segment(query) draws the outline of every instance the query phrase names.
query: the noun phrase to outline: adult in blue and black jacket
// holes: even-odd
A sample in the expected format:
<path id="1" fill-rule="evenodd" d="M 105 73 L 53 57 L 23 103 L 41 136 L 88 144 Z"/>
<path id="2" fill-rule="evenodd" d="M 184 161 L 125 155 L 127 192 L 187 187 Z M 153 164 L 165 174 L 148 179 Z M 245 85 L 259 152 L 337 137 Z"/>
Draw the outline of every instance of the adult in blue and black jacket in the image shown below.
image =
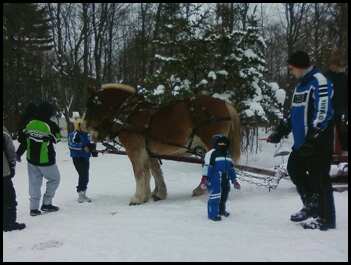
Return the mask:
<path id="1" fill-rule="evenodd" d="M 221 220 L 220 214 L 221 215 L 228 217 L 230 213 L 226 211 L 226 202 L 230 189 L 229 180 L 231 180 L 235 188 L 240 189 L 240 185 L 236 180 L 236 175 L 231 157 L 228 152 L 229 142 L 228 137 L 222 136 L 217 139 L 214 146 L 214 150 L 210 156 L 210 161 L 208 167 L 207 177 L 208 179 L 207 183 L 208 187 L 208 218 L 212 220 L 217 221 Z"/>
<path id="2" fill-rule="evenodd" d="M 329 174 L 332 152 L 333 133 L 332 122 L 334 111 L 332 105 L 333 85 L 318 69 L 311 65 L 308 54 L 302 51 L 298 51 L 291 55 L 288 60 L 288 66 L 291 73 L 299 82 L 295 88 L 292 100 L 290 114 L 288 119 L 282 121 L 272 134 L 269 136 L 267 141 L 274 143 L 278 143 L 282 137 L 286 136 L 292 131 L 294 142 L 288 162 L 287 169 L 291 179 L 295 185 L 303 203 L 303 208 L 295 214 L 291 215 L 291 221 L 297 222 L 305 220 L 310 217 L 316 217 L 310 222 L 302 223 L 303 228 L 308 228 L 325 230 L 331 228 L 335 228 L 335 210 L 332 187 Z"/>

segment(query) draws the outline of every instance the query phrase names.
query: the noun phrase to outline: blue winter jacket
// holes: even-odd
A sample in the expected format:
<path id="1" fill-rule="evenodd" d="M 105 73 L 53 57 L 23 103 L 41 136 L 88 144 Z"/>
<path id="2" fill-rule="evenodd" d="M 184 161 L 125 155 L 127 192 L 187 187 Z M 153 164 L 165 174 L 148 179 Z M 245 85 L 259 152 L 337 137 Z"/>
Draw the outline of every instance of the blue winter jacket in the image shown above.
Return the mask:
<path id="1" fill-rule="evenodd" d="M 88 158 L 92 155 L 90 151 L 88 152 L 83 149 L 88 146 L 90 143 L 90 138 L 88 134 L 88 133 L 75 130 L 68 135 L 68 143 L 71 157 L 83 157 Z"/>
<path id="2" fill-rule="evenodd" d="M 314 129 L 325 129 L 330 123 L 334 115 L 334 111 L 332 106 L 333 86 L 331 82 L 315 67 L 311 67 L 311 70 L 305 74 L 295 88 L 292 100 L 290 116 L 288 121 L 293 134 L 294 142 L 293 149 L 296 150 L 300 148 L 305 142 L 307 134 Z"/>
<path id="3" fill-rule="evenodd" d="M 233 162 L 231 158 L 227 152 L 225 153 L 224 153 L 220 151 L 216 150 L 211 153 L 210 162 L 207 174 L 209 183 L 213 186 L 214 183 L 216 186 L 220 183 L 222 174 L 226 174 L 226 175 L 231 181 L 233 184 L 236 180 L 236 173 L 234 167 Z M 213 187 L 213 188 L 217 189 L 217 187 Z"/>

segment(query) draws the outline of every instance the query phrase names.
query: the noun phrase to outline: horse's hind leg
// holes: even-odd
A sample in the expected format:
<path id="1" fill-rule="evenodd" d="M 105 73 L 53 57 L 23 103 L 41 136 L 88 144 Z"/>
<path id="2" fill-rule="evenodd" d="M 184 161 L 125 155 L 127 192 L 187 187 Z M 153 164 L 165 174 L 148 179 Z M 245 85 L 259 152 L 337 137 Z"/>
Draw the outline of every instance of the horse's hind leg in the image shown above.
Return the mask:
<path id="1" fill-rule="evenodd" d="M 150 166 L 153 177 L 154 175 L 155 184 L 155 188 L 153 192 L 152 191 L 152 196 L 154 200 L 154 201 L 166 199 L 167 195 L 167 190 L 166 185 L 164 181 L 164 178 L 163 173 L 161 169 L 160 164 L 158 160 L 154 158 L 151 158 L 150 161 Z"/>

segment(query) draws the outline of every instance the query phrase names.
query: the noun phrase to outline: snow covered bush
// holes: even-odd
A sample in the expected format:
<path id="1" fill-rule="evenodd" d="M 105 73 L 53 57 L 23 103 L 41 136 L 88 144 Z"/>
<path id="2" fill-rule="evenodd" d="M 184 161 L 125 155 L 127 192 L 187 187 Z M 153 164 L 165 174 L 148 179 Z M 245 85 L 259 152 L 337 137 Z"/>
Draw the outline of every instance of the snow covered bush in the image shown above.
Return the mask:
<path id="1" fill-rule="evenodd" d="M 240 112 L 242 123 L 252 126 L 256 126 L 260 124 L 267 124 L 280 116 L 285 94 L 278 88 L 276 83 L 269 83 L 265 80 L 264 76 L 267 71 L 264 56 L 265 42 L 260 34 L 255 20 L 251 19 L 248 27 L 244 30 L 233 30 L 211 23 L 206 23 L 206 18 L 200 16 L 202 23 L 186 19 L 181 11 L 181 3 L 176 9 L 173 5 L 173 16 L 167 15 L 160 30 L 159 38 L 153 41 L 157 52 L 154 58 L 157 70 L 146 78 L 144 84 L 139 87 L 139 91 L 151 102 L 159 104 L 165 104 L 171 101 L 201 94 L 210 95 L 229 101 Z"/>

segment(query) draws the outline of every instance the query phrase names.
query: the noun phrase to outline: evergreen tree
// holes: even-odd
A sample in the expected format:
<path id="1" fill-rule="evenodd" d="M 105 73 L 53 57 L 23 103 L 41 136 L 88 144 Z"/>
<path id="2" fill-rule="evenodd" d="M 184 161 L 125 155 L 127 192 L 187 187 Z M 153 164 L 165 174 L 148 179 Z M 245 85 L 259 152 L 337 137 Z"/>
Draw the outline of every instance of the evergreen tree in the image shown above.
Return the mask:
<path id="1" fill-rule="evenodd" d="M 173 9 L 165 9 L 163 28 L 160 38 L 153 41 L 158 47 L 155 58 L 158 62 L 159 67 L 155 74 L 149 77 L 140 91 L 144 93 L 148 100 L 160 104 L 165 104 L 173 100 L 204 94 L 228 100 L 239 110 L 244 124 L 263 123 L 276 116 L 281 107 L 275 96 L 277 89 L 266 82 L 264 76 L 266 69 L 264 57 L 265 42 L 259 33 L 256 21 L 253 16 L 248 19 L 246 30 L 231 30 L 229 26 L 215 25 L 207 23 L 205 18 L 199 23 L 192 23 L 181 16 L 179 4 L 168 4 L 173 5 Z"/>
<path id="2" fill-rule="evenodd" d="M 5 109 L 11 110 L 14 107 L 18 106 L 17 102 L 29 102 L 33 95 L 39 98 L 42 94 L 43 79 L 45 75 L 43 71 L 44 65 L 44 61 L 43 52 L 52 49 L 52 39 L 49 33 L 49 21 L 47 18 L 47 14 L 45 9 L 34 3 L 4 3 L 3 26 L 4 60 L 3 58 L 4 80 L 4 94 L 6 104 Z"/>
<path id="3" fill-rule="evenodd" d="M 160 16 L 160 27 L 158 36 L 159 37 L 152 42 L 155 47 L 156 54 L 153 59 L 156 66 L 156 72 L 146 77 L 144 85 L 141 89 L 149 101 L 160 104 L 164 104 L 172 100 L 186 96 L 191 94 L 189 79 L 187 79 L 187 70 L 185 62 L 187 53 L 186 44 L 190 37 L 190 26 L 186 18 L 182 12 L 182 5 L 178 3 L 165 3 L 161 5 Z"/>

